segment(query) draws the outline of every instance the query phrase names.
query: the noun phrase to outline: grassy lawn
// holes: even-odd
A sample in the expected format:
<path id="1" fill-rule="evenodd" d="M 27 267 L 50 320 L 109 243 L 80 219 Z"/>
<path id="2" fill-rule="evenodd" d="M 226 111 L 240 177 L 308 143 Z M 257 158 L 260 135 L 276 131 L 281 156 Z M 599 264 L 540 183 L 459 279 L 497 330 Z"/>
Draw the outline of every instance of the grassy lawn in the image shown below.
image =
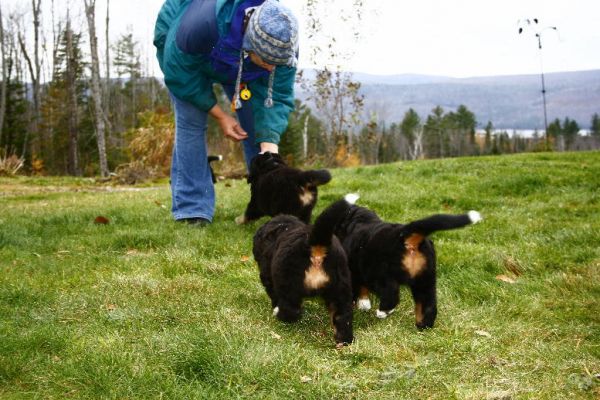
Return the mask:
<path id="1" fill-rule="evenodd" d="M 252 234 L 265 220 L 239 228 L 232 220 L 242 212 L 250 192 L 244 180 L 218 182 L 218 207 L 214 225 L 202 229 L 173 223 L 170 216 L 170 192 L 167 184 L 138 187 L 106 187 L 84 179 L 0 178 L 0 399 L 118 398 L 223 399 L 596 399 L 600 393 L 600 152 L 565 154 L 543 154 L 422 161 L 332 171 L 334 181 L 323 187 L 316 213 L 348 192 L 360 192 L 359 204 L 371 208 L 388 221 L 406 222 L 434 213 L 479 210 L 486 219 L 480 224 L 457 231 L 437 232 L 439 313 L 435 328 L 419 333 L 414 326 L 412 298 L 403 288 L 399 308 L 388 320 L 378 320 L 372 312 L 355 312 L 355 344 L 341 350 L 335 350 L 328 315 L 319 300 L 308 300 L 301 322 L 289 326 L 274 320 L 251 253 Z M 110 219 L 107 225 L 93 223 L 97 215 Z"/>

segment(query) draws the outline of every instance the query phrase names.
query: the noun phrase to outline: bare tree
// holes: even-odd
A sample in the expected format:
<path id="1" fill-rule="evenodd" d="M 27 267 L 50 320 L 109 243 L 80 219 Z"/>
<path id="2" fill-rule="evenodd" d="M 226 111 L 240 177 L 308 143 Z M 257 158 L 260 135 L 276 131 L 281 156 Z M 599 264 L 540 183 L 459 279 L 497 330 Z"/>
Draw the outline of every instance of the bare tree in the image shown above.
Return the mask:
<path id="1" fill-rule="evenodd" d="M 107 0 L 106 10 L 105 29 L 105 38 L 106 42 L 105 57 L 106 70 L 105 81 L 106 85 L 105 88 L 105 95 L 106 105 L 108 109 L 108 102 L 110 79 L 110 40 L 109 36 L 110 16 L 110 0 Z"/>
<path id="2" fill-rule="evenodd" d="M 110 141 L 113 130 L 110 120 L 110 82 L 111 76 L 110 71 L 111 67 L 110 56 L 110 40 L 109 36 L 110 28 L 110 0 L 107 0 L 106 8 L 105 31 L 105 42 L 106 40 L 105 54 L 106 74 L 104 82 L 104 114 L 106 131 Z"/>
<path id="3" fill-rule="evenodd" d="M 34 108 L 33 112 L 32 129 L 37 135 L 39 129 L 41 106 L 41 60 L 39 52 L 40 48 L 41 9 L 41 0 L 31 0 L 32 8 L 34 32 L 34 37 L 33 60 L 28 51 L 24 36 L 20 28 L 18 35 L 18 42 L 26 62 L 32 83 Z M 29 139 L 28 136 L 29 132 L 27 130 L 23 144 L 23 148 L 21 156 L 25 157 Z M 34 148 L 37 153 L 38 149 Z"/>
<path id="4" fill-rule="evenodd" d="M 105 113 L 103 108 L 102 95 L 100 80 L 99 65 L 98 48 L 95 23 L 95 0 L 83 0 L 88 24 L 88 29 L 90 45 L 91 59 L 91 70 L 92 74 L 91 81 L 91 90 L 94 103 L 96 130 L 101 174 L 103 177 L 107 177 L 109 173 L 107 161 L 105 133 L 106 129 L 105 120 Z"/>
<path id="5" fill-rule="evenodd" d="M 360 83 L 352 80 L 352 73 L 342 72 L 341 65 L 353 55 L 354 49 L 343 49 L 339 44 L 347 40 L 356 42 L 360 36 L 359 28 L 364 10 L 363 0 L 354 0 L 341 8 L 336 4 L 319 0 L 308 0 L 305 7 L 307 15 L 307 33 L 312 42 L 309 51 L 309 57 L 315 67 L 319 64 L 327 66 L 318 69 L 314 80 L 300 78 L 303 87 L 309 94 L 309 99 L 313 101 L 319 111 L 323 114 L 328 125 L 329 143 L 338 146 L 345 140 L 349 152 L 351 152 L 355 133 L 353 127 L 357 125 L 363 105 L 363 96 L 359 93 Z M 325 27 L 323 22 L 331 22 L 331 19 L 322 19 L 324 15 L 335 16 L 344 22 L 347 29 L 343 32 L 334 31 Z"/>
<path id="6" fill-rule="evenodd" d="M 8 75 L 5 38 L 4 31 L 3 19 L 1 5 L 0 7 L 0 58 L 1 70 L 0 97 L 0 138 L 1 136 L 2 130 L 4 123 L 4 118 L 6 110 L 7 83 Z"/>
<path id="7" fill-rule="evenodd" d="M 409 154 L 412 160 L 416 160 L 423 157 L 423 134 L 424 130 L 422 125 L 419 124 L 413 132 L 414 135 L 412 144 L 409 148 Z"/>
<path id="8" fill-rule="evenodd" d="M 74 51 L 73 33 L 69 11 L 67 11 L 66 36 L 66 81 L 68 93 L 68 106 L 70 111 L 68 119 L 69 143 L 68 166 L 68 170 L 71 175 L 80 175 L 79 157 L 78 146 L 79 138 L 78 125 L 79 127 L 77 88 L 77 78 L 76 63 Z"/>

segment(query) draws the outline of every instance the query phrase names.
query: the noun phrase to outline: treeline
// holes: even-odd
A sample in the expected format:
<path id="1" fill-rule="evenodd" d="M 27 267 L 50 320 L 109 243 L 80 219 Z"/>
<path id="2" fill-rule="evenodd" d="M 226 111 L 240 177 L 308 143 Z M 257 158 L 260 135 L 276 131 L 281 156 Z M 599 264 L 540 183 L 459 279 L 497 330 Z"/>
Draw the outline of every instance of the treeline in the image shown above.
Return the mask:
<path id="1" fill-rule="evenodd" d="M 49 5 L 48 1 L 32 0 L 27 11 L 14 11 L 5 15 L 0 5 L 0 160 L 7 171 L 21 164 L 23 172 L 34 174 L 88 176 L 104 174 L 132 161 L 130 144 L 141 124 L 140 117 L 146 111 L 165 113 L 170 108 L 168 94 L 159 80 L 149 76 L 142 61 L 140 45 L 131 32 L 123 33 L 114 41 L 109 40 L 110 1 L 106 2 L 106 14 L 105 49 L 98 48 L 95 24 L 95 0 L 83 0 L 82 7 L 72 10 L 60 8 L 61 17 L 52 2 L 52 33 L 43 31 L 43 5 Z"/>
<path id="2" fill-rule="evenodd" d="M 50 38 L 41 30 L 42 0 L 32 0 L 27 20 L 23 14 L 13 13 L 4 16 L 0 5 L 0 174 L 13 173 L 84 176 L 115 175 L 125 182 L 134 182 L 150 177 L 168 175 L 174 130 L 168 92 L 160 80 L 149 75 L 141 55 L 140 45 L 131 32 L 121 34 L 116 41 L 109 41 L 110 0 L 106 2 L 105 49 L 98 49 L 95 27 L 95 0 L 83 0 L 86 24 L 75 21 L 68 9 L 55 21 Z M 296 100 L 296 109 L 290 116 L 289 127 L 281 142 L 281 151 L 291 163 L 298 165 L 348 166 L 420 159 L 552 150 L 557 151 L 593 149 L 600 147 L 600 124 L 598 113 L 591 117 L 590 135 L 579 136 L 580 127 L 570 118 L 553 121 L 548 127 L 548 136 L 541 133 L 522 138 L 512 132 L 496 132 L 491 121 L 486 124 L 484 133 L 477 133 L 478 120 L 465 105 L 449 111 L 437 106 L 425 117 L 409 109 L 401 121 L 385 121 L 377 109 L 365 110 L 359 83 L 352 80 L 352 74 L 323 69 L 314 78 L 307 81 L 300 73 L 298 83 L 310 97 L 304 102 Z M 224 139 L 214 122 L 210 120 L 208 132 L 209 149 L 212 153 L 225 155 L 227 159 L 216 169 L 225 174 L 244 174 L 241 147 Z M 217 85 L 218 99 L 227 111 L 227 100 Z"/>

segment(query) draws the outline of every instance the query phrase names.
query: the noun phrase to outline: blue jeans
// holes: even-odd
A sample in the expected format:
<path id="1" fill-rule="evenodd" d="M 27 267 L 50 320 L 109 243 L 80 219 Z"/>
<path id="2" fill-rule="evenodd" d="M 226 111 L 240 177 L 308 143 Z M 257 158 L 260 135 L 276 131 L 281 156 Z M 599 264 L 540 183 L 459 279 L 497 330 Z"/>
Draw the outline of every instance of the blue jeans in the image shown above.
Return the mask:
<path id="1" fill-rule="evenodd" d="M 175 141 L 173 149 L 171 169 L 172 213 L 175 220 L 191 218 L 203 218 L 212 222 L 215 208 L 215 192 L 207 159 L 208 154 L 206 140 L 207 123 L 208 113 L 200 110 L 190 103 L 179 99 L 170 94 L 175 116 Z M 259 151 L 259 146 L 255 144 L 254 121 L 250 102 L 244 102 L 243 107 L 236 113 L 241 126 L 248 133 L 248 138 L 243 141 L 245 162 L 248 168 L 252 159 Z M 225 91 L 231 99 L 233 95 L 233 86 L 224 85 Z"/>

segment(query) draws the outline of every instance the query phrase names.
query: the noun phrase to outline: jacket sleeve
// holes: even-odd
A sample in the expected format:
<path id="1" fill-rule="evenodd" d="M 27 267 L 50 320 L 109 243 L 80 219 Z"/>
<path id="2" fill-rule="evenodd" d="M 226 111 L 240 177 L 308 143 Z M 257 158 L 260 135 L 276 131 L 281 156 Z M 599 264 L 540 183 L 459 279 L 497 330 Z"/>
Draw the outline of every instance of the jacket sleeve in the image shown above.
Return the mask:
<path id="1" fill-rule="evenodd" d="M 256 143 L 266 142 L 278 144 L 281 136 L 287 128 L 289 115 L 294 110 L 294 88 L 296 68 L 281 66 L 275 68 L 275 76 L 273 88 L 273 107 L 269 108 L 265 107 L 264 102 L 267 97 L 268 81 L 268 76 L 261 78 L 249 83 L 249 87 L 253 95 L 251 99 L 254 119 Z"/>

